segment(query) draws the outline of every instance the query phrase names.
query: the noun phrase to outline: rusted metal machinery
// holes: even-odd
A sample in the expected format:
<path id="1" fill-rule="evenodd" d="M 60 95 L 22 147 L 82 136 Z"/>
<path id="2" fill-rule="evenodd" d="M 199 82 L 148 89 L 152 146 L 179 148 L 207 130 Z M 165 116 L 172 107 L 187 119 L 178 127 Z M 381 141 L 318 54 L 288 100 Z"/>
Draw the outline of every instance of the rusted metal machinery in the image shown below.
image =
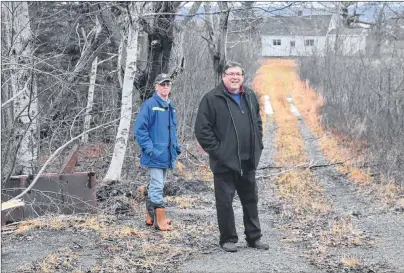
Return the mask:
<path id="1" fill-rule="evenodd" d="M 79 173 L 65 174 L 50 173 L 40 176 L 34 187 L 26 194 L 22 198 L 26 206 L 11 209 L 6 211 L 2 211 L 2 225 L 8 222 L 18 221 L 43 215 L 47 213 L 59 213 L 63 214 L 84 213 L 92 213 L 96 211 L 97 204 L 95 186 L 95 173 L 91 172 L 77 172 Z M 33 178 L 26 175 L 12 177 L 7 181 L 2 190 L 2 203 L 21 193 L 24 189 L 28 187 Z"/>
<path id="2" fill-rule="evenodd" d="M 1 212 L 1 225 L 8 223 L 36 217 L 49 213 L 62 214 L 85 213 L 94 213 L 97 209 L 96 187 L 95 172 L 80 172 L 72 173 L 78 160 L 78 151 L 76 145 L 63 165 L 61 173 L 49 173 L 41 175 L 31 190 L 22 197 L 22 201 L 24 202 L 24 206 L 9 209 Z M 1 201 L 5 202 L 16 196 L 29 186 L 35 176 L 21 175 L 11 177 L 2 185 L 1 196 Z"/>

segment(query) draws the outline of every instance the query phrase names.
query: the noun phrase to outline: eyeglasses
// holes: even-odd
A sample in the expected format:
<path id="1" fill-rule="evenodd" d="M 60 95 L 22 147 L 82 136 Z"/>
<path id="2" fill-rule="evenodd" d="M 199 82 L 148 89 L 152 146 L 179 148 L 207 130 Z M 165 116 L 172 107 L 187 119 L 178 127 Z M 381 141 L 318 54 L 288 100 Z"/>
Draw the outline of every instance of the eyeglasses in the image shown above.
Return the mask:
<path id="1" fill-rule="evenodd" d="M 171 82 L 163 82 L 158 84 L 161 86 L 171 86 Z"/>
<path id="2" fill-rule="evenodd" d="M 243 74 L 241 73 L 235 73 L 231 72 L 233 73 L 225 73 L 226 75 L 232 77 L 236 76 L 239 77 L 243 76 Z"/>

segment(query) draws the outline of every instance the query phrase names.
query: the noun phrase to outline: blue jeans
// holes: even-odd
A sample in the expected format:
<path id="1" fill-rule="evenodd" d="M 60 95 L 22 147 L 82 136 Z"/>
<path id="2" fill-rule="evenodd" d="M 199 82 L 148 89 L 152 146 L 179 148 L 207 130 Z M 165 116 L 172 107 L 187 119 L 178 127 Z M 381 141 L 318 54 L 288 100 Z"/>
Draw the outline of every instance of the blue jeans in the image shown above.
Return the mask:
<path id="1" fill-rule="evenodd" d="M 150 180 L 148 186 L 148 199 L 154 206 L 163 207 L 164 207 L 164 203 L 163 190 L 165 181 L 166 173 L 166 169 L 158 168 L 149 168 Z"/>

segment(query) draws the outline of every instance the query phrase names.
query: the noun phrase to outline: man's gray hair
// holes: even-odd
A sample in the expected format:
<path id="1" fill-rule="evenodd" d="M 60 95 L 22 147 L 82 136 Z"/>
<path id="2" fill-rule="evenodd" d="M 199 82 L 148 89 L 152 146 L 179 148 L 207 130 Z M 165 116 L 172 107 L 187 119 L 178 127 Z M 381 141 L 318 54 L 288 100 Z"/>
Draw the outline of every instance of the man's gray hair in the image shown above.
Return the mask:
<path id="1" fill-rule="evenodd" d="M 242 71 L 243 76 L 245 73 L 244 69 L 241 64 L 237 62 L 230 61 L 228 62 L 227 62 L 223 68 L 222 74 L 224 74 L 227 70 L 227 69 L 235 67 L 240 67 Z"/>

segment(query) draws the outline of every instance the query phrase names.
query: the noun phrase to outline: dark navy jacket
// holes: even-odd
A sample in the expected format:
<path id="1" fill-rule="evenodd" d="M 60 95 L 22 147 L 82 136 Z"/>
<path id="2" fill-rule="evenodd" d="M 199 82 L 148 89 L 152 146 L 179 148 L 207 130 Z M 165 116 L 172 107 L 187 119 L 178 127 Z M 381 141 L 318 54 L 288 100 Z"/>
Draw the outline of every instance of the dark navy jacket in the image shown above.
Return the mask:
<path id="1" fill-rule="evenodd" d="M 164 168 L 173 168 L 178 154 L 181 153 L 180 147 L 177 140 L 177 125 L 175 108 L 172 101 L 166 102 L 155 92 L 152 97 L 144 102 L 136 119 L 134 127 L 134 133 L 139 144 L 142 150 L 140 164 L 145 167 Z M 150 152 L 153 154 L 150 156 Z"/>

